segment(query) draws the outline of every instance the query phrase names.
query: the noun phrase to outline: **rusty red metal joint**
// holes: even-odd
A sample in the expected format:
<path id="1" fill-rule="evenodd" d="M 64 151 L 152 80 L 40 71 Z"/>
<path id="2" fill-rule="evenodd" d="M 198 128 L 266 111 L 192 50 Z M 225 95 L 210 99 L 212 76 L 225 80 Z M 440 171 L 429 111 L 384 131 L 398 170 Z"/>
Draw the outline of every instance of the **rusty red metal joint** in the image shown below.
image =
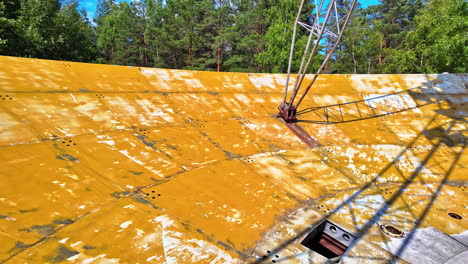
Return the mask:
<path id="1" fill-rule="evenodd" d="M 285 102 L 282 102 L 278 108 L 279 109 L 279 113 L 284 120 L 288 123 L 294 122 L 297 121 L 296 114 L 296 107 Z"/>

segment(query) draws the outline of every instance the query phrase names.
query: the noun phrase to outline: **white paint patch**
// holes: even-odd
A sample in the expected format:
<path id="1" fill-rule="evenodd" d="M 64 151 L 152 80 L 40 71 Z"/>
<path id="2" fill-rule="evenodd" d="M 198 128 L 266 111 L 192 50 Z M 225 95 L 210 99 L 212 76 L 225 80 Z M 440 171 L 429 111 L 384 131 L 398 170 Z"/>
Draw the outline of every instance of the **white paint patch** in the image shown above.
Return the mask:
<path id="1" fill-rule="evenodd" d="M 360 153 L 359 152 L 358 150 L 352 147 L 348 147 L 346 150 L 346 152 L 341 155 L 343 155 L 348 157 L 348 162 L 353 162 L 353 160 L 356 154 Z"/>
<path id="2" fill-rule="evenodd" d="M 72 97 L 72 98 L 75 103 L 77 103 L 77 101 L 73 94 L 71 93 L 68 94 Z"/>
<path id="3" fill-rule="evenodd" d="M 254 130 L 258 128 L 259 128 L 259 126 L 254 124 L 245 122 L 244 124 L 249 128 L 249 129 Z"/>
<path id="4" fill-rule="evenodd" d="M 8 216 L 7 216 L 3 219 L 10 221 L 16 221 L 16 219 Z"/>
<path id="5" fill-rule="evenodd" d="M 230 215 L 225 218 L 227 221 L 239 224 L 241 224 L 243 221 L 241 217 L 241 213 L 237 210 L 233 208 L 230 211 L 231 215 Z"/>
<path id="6" fill-rule="evenodd" d="M 79 252 L 78 254 L 75 255 L 66 259 L 69 261 L 73 261 L 79 258 L 80 256 Z"/>
<path id="7" fill-rule="evenodd" d="M 463 231 L 463 232 L 459 234 L 455 234 L 450 237 L 452 237 L 466 246 L 468 246 L 468 230 L 467 230 Z"/>
<path id="8" fill-rule="evenodd" d="M 113 146 L 115 145 L 115 141 L 113 140 L 106 140 L 104 141 L 98 141 L 98 143 L 104 143 L 108 145 Z"/>
<path id="9" fill-rule="evenodd" d="M 145 233 L 144 231 L 140 229 L 136 229 L 136 231 L 137 233 L 135 237 L 133 237 L 133 239 L 137 239 L 143 236 Z"/>
<path id="10" fill-rule="evenodd" d="M 128 158 L 140 165 L 144 165 L 145 163 L 129 155 L 128 150 L 119 150 L 119 152 L 126 156 Z"/>
<path id="11" fill-rule="evenodd" d="M 71 247 L 75 247 L 81 244 L 82 242 L 83 241 L 79 241 L 70 245 Z"/>
<path id="12" fill-rule="evenodd" d="M 157 258 L 157 256 L 154 256 L 147 258 L 146 261 L 151 261 Z"/>
<path id="13" fill-rule="evenodd" d="M 80 178 L 77 176 L 79 175 L 71 174 L 66 173 L 65 176 L 71 178 L 75 180 L 79 180 Z"/>
<path id="14" fill-rule="evenodd" d="M 93 262 L 98 259 L 102 259 L 106 257 L 106 254 L 102 254 L 100 255 L 99 255 L 95 257 L 86 259 L 81 261 L 81 263 L 86 264 L 92 263 Z"/>
<path id="15" fill-rule="evenodd" d="M 160 224 L 162 228 L 162 236 L 165 259 L 167 264 L 184 262 L 187 263 L 196 263 L 207 262 L 207 259 L 211 259 L 211 263 L 238 263 L 231 256 L 222 249 L 211 243 L 193 238 L 188 239 L 185 233 L 174 231 L 174 221 L 166 215 L 161 215 L 149 221 Z"/>
<path id="16" fill-rule="evenodd" d="M 269 78 L 268 76 L 255 74 L 254 76 L 253 74 L 248 76 L 250 81 L 257 89 L 266 87 L 270 88 L 274 88 L 276 87 L 275 83 L 274 78 Z"/>
<path id="17" fill-rule="evenodd" d="M 120 227 L 124 229 L 126 228 L 133 223 L 130 219 L 129 221 L 127 221 L 121 224 Z"/>
<path id="18" fill-rule="evenodd" d="M 406 105 L 404 100 L 398 95 L 391 95 L 383 96 L 380 94 L 369 94 L 371 95 L 366 95 L 363 97 L 367 100 L 367 104 L 374 108 L 378 109 L 379 110 L 380 109 L 391 112 L 400 111 L 408 109 L 408 106 Z"/>
<path id="19" fill-rule="evenodd" d="M 66 243 L 69 239 L 70 238 L 65 238 L 61 240 L 59 240 L 59 243 L 63 243 L 62 244 Z"/>

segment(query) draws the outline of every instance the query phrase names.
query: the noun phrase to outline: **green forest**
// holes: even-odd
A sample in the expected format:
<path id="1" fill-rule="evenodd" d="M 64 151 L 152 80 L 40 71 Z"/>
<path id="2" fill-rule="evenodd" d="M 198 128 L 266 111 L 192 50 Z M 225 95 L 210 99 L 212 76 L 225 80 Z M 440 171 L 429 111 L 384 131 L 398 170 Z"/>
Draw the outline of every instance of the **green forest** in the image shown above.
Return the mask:
<path id="1" fill-rule="evenodd" d="M 80 9 L 77 0 L 0 0 L 0 55 L 121 65 L 198 70 L 244 72 L 286 72 L 293 26 L 300 0 L 144 0 L 118 3 L 114 0 L 99 0 L 96 15 L 93 19 L 86 16 L 86 12 Z M 326 73 L 352 74 L 357 73 L 456 73 L 467 72 L 468 29 L 467 0 L 381 0 L 379 4 L 364 8 L 356 6 L 341 42 L 325 69 Z M 294 56 L 293 65 L 297 68 L 302 54 L 298 51 Z M 319 52 L 310 73 L 315 70 L 324 52 Z M 349 5 L 350 0 L 337 0 L 340 6 Z M 298 41 L 299 46 L 307 36 L 303 33 Z M 325 42 L 322 49 L 327 49 Z"/>

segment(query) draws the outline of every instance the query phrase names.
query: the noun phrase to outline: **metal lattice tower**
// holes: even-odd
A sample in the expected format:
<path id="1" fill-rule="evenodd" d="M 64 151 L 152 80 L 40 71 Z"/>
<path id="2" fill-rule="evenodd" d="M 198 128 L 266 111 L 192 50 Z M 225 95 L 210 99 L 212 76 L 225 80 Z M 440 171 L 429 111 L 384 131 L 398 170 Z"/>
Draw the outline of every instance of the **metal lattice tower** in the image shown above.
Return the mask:
<path id="1" fill-rule="evenodd" d="M 279 107 L 280 113 L 287 122 L 296 121 L 296 110 L 312 86 L 339 44 L 340 41 L 356 3 L 356 0 L 348 1 L 326 0 L 315 0 L 315 7 L 312 12 L 308 17 L 308 21 L 300 21 L 301 15 L 303 11 L 305 0 L 301 0 L 294 25 L 289 58 L 287 76 L 285 85 L 283 102 Z M 297 38 L 296 38 L 298 25 L 306 29 L 308 33 L 308 38 L 306 46 L 304 50 L 297 76 L 292 92 L 288 101 L 288 92 L 292 61 Z M 294 103 L 303 82 L 312 60 L 318 51 L 321 43 L 325 38 L 329 40 L 332 48 L 327 50 L 324 58 L 320 66 L 300 97 L 295 105 Z M 343 5 L 339 7 L 337 2 L 341 2 Z"/>

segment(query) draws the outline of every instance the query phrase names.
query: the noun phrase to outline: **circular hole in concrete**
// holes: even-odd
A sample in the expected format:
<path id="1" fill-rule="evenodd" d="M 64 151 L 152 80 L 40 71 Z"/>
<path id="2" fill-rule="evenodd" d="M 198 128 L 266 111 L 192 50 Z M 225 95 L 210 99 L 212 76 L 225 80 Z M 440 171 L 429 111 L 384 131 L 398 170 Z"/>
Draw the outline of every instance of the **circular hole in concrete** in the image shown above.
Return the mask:
<path id="1" fill-rule="evenodd" d="M 405 235 L 405 233 L 397 228 L 393 226 L 389 225 L 380 225 L 380 229 L 386 234 L 392 237 L 399 238 L 403 238 Z"/>
<path id="2" fill-rule="evenodd" d="M 343 236 L 342 236 L 345 241 L 349 241 L 350 240 L 350 236 L 347 234 L 343 234 Z"/>
<path id="3" fill-rule="evenodd" d="M 449 216 L 455 219 L 460 220 L 463 218 L 459 215 L 455 213 L 448 213 Z"/>
<path id="4" fill-rule="evenodd" d="M 332 233 L 333 231 L 333 233 L 337 232 L 337 228 L 334 226 L 330 226 L 329 228 Z"/>

